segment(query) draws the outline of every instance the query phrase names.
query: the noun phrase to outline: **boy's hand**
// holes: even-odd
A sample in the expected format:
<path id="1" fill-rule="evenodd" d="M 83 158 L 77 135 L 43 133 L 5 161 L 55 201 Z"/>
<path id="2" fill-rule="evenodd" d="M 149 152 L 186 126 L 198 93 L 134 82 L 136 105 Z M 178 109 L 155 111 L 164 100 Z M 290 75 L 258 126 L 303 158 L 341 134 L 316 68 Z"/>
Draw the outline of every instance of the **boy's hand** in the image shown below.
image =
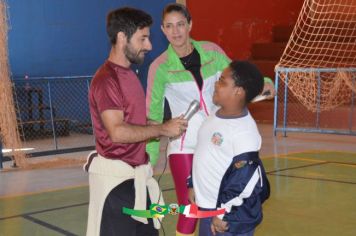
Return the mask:
<path id="1" fill-rule="evenodd" d="M 188 199 L 191 204 L 196 204 L 195 201 L 195 193 L 193 188 L 190 188 L 188 189 L 189 193 Z"/>
<path id="2" fill-rule="evenodd" d="M 216 232 L 222 233 L 226 231 L 228 228 L 228 223 L 222 220 L 221 220 L 217 217 L 213 217 L 211 226 L 211 230 L 214 236 L 215 234 L 216 236 Z"/>

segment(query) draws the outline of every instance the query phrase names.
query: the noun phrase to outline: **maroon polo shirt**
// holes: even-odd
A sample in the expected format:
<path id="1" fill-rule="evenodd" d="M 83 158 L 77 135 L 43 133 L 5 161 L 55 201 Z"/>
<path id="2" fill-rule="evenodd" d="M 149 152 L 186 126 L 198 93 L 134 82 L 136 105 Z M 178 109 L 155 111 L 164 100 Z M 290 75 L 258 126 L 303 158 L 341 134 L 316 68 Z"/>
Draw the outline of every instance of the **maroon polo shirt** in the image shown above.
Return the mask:
<path id="1" fill-rule="evenodd" d="M 145 151 L 146 142 L 140 142 L 127 144 L 121 143 L 114 143 L 110 138 L 107 131 L 104 126 L 100 116 L 101 113 L 106 110 L 121 110 L 124 114 L 124 121 L 129 124 L 138 125 L 146 125 L 146 114 L 145 95 L 141 84 L 136 74 L 129 68 L 124 68 L 107 60 L 97 71 L 91 83 L 89 93 L 89 103 L 96 141 L 96 149 L 99 154 L 107 158 L 121 160 L 133 166 L 135 166 L 148 163 L 148 156 Z"/>

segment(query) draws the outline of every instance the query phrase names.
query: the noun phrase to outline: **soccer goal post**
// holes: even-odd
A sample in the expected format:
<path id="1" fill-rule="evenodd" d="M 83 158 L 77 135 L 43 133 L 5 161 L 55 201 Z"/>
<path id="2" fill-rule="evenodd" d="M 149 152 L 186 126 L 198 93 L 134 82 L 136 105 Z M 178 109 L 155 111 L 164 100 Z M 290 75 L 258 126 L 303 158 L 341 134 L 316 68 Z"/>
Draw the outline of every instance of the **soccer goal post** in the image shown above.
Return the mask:
<path id="1" fill-rule="evenodd" d="M 304 3 L 295 26 L 281 58 L 275 69 L 276 76 L 275 80 L 277 95 L 275 100 L 274 117 L 274 134 L 281 132 L 285 134 L 290 131 L 311 132 L 346 134 L 356 135 L 356 113 L 355 109 L 356 79 L 356 0 L 306 0 Z"/>

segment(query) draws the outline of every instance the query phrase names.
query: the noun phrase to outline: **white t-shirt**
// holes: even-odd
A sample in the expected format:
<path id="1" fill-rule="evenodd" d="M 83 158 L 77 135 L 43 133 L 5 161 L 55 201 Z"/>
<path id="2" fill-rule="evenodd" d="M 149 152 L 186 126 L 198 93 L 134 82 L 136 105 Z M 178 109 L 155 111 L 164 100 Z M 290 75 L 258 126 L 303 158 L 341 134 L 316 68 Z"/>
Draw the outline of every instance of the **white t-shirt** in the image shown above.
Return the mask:
<path id="1" fill-rule="evenodd" d="M 243 116 L 232 118 L 219 117 L 214 113 L 209 116 L 200 128 L 198 135 L 198 140 L 194 155 L 192 173 L 196 204 L 200 207 L 207 208 L 215 208 L 216 206 L 219 189 L 221 181 L 226 171 L 231 164 L 233 157 L 246 152 L 259 151 L 261 147 L 261 138 L 256 123 L 246 108 Z"/>

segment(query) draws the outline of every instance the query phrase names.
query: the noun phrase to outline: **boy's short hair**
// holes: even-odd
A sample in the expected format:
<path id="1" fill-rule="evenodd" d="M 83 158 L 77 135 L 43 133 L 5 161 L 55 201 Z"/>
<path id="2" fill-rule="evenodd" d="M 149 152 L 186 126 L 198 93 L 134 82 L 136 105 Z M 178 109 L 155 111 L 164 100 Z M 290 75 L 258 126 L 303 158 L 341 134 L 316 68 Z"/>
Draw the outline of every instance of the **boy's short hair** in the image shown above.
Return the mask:
<path id="1" fill-rule="evenodd" d="M 162 23 L 166 14 L 173 12 L 178 12 L 182 14 L 186 19 L 189 24 L 191 21 L 191 15 L 188 9 L 184 5 L 177 3 L 170 3 L 172 4 L 168 4 L 164 9 L 162 13 Z"/>
<path id="2" fill-rule="evenodd" d="M 248 103 L 255 97 L 262 92 L 264 85 L 264 78 L 262 74 L 257 67 L 253 64 L 247 61 L 232 61 L 229 65 L 230 68 L 232 72 L 232 77 L 235 82 L 235 85 L 244 89 L 246 94 L 245 99 L 246 104 Z"/>
<path id="3" fill-rule="evenodd" d="M 147 13 L 141 10 L 133 8 L 127 7 L 119 8 L 108 13 L 107 18 L 106 30 L 112 45 L 115 45 L 117 40 L 117 33 L 122 32 L 127 36 L 128 42 L 132 36 L 138 29 L 142 29 L 146 27 L 150 27 L 153 22 L 152 17 Z"/>

